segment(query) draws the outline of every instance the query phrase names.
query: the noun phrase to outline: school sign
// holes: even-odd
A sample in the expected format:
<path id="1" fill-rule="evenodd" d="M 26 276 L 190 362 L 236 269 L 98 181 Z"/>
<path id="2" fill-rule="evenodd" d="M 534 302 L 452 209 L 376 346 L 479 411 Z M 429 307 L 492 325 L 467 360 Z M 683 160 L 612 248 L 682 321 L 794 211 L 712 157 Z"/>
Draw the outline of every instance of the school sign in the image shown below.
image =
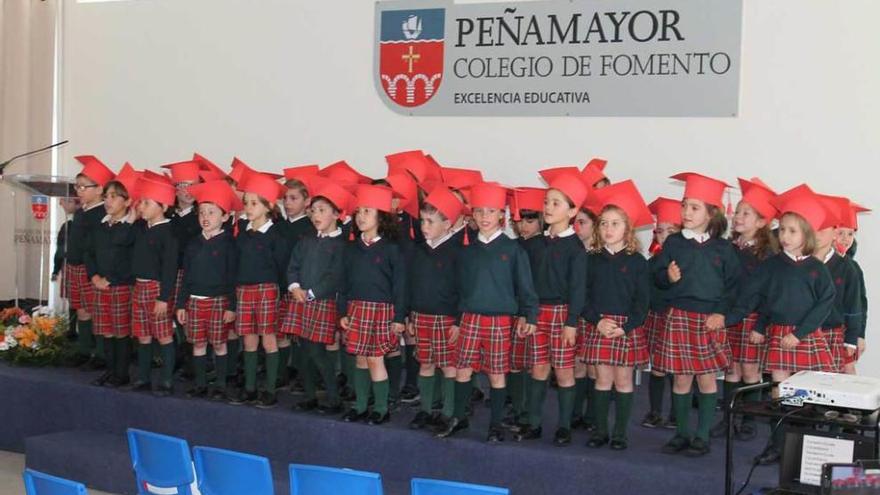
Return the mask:
<path id="1" fill-rule="evenodd" d="M 439 0 L 391 0 L 376 2 L 374 72 L 378 94 L 390 109 L 406 115 L 445 116 L 682 116 L 732 117 L 737 115 L 739 90 L 742 0 L 563 0 L 460 4 Z"/>

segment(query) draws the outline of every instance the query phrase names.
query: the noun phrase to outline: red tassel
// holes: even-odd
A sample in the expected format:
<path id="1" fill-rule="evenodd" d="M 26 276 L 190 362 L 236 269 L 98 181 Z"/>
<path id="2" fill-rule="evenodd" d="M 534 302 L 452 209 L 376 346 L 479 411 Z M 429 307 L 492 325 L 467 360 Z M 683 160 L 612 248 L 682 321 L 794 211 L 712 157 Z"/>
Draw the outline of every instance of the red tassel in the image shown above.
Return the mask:
<path id="1" fill-rule="evenodd" d="M 465 246 L 469 246 L 469 237 L 467 228 L 466 226 L 464 232 L 463 245 Z"/>
<path id="2" fill-rule="evenodd" d="M 355 239 L 355 234 L 353 230 L 350 230 L 349 237 L 349 241 L 354 241 Z"/>
<path id="3" fill-rule="evenodd" d="M 652 257 L 657 255 L 661 250 L 662 249 L 662 245 L 655 239 L 653 239 L 651 244 L 649 248 L 649 253 L 650 253 Z"/>
<path id="4" fill-rule="evenodd" d="M 730 189 L 727 189 L 727 199 L 726 216 L 731 219 L 734 215 L 734 209 L 732 203 Z"/>

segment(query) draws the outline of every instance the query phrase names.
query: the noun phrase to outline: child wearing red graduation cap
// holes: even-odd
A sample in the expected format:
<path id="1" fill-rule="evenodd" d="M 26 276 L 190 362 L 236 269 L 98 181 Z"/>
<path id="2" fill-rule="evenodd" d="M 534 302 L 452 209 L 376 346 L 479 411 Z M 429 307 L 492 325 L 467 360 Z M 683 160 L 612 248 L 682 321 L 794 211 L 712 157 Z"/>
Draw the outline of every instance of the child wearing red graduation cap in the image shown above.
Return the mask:
<path id="1" fill-rule="evenodd" d="M 184 252 L 183 265 L 184 277 L 176 301 L 176 317 L 185 327 L 187 340 L 192 346 L 192 356 L 195 385 L 186 394 L 192 398 L 210 398 L 214 400 L 223 400 L 227 397 L 226 386 L 228 359 L 227 341 L 228 335 L 227 324 L 234 322 L 236 309 L 235 288 L 238 252 L 232 233 L 225 226 L 231 211 L 240 211 L 242 206 L 237 196 L 227 182 L 222 180 L 215 180 L 199 184 L 191 185 L 187 191 L 198 203 L 198 216 L 201 232 L 189 242 Z M 212 346 L 215 362 L 216 379 L 212 388 L 208 390 L 206 372 L 207 350 L 208 343 Z"/>
<path id="2" fill-rule="evenodd" d="M 680 232 L 681 228 L 681 201 L 660 197 L 647 206 L 655 216 L 656 220 L 650 251 L 649 268 L 653 274 L 653 267 L 659 260 L 658 254 L 666 240 L 670 235 Z M 669 420 L 664 419 L 662 413 L 666 382 L 669 378 L 652 364 L 651 374 L 649 380 L 649 411 L 643 419 L 641 425 L 648 428 L 655 428 L 659 427 L 674 428 L 675 424 L 674 408 L 670 408 Z M 649 356 L 655 356 L 655 350 L 665 328 L 665 316 L 669 307 L 668 303 L 667 290 L 661 289 L 652 279 L 650 303 L 644 326 L 647 335 Z M 672 386 L 669 393 L 672 394 Z"/>
<path id="3" fill-rule="evenodd" d="M 577 175 L 563 173 L 551 178 L 545 175 L 549 187 L 543 199 L 542 216 L 547 228 L 532 249 L 527 251 L 535 290 L 540 302 L 536 331 L 526 338 L 526 360 L 531 368 L 530 394 L 527 400 L 529 415 L 528 425 L 521 428 L 516 437 L 517 441 L 542 438 L 542 415 L 551 368 L 558 382 L 559 423 L 553 439 L 558 446 L 571 444 L 571 419 L 574 407 L 575 385 L 574 369 L 577 350 L 577 325 L 585 300 L 585 280 L 587 273 L 587 257 L 571 223 L 588 195 L 588 188 Z"/>
<path id="4" fill-rule="evenodd" d="M 299 313 L 289 312 L 282 326 L 282 332 L 297 337 L 302 355 L 299 365 L 305 398 L 295 405 L 296 410 L 307 411 L 316 410 L 325 414 L 337 414 L 342 412 L 335 371 L 338 352 L 336 325 L 337 319 L 337 296 L 342 284 L 344 258 L 347 242 L 337 222 L 341 214 L 350 207 L 354 199 L 347 190 L 335 183 L 326 181 L 309 183 L 314 195 L 311 199 L 311 222 L 316 233 L 298 241 L 292 251 L 286 274 L 287 288 L 293 302 L 302 308 Z M 317 401 L 316 391 L 319 378 L 323 380 L 326 390 L 325 401 L 322 405 Z"/>
<path id="5" fill-rule="evenodd" d="M 855 259 L 856 247 L 855 234 L 858 230 L 858 221 L 857 214 L 872 211 L 847 199 L 848 205 L 840 219 L 840 224 L 836 230 L 835 239 L 835 248 L 838 253 L 852 261 L 858 277 L 861 289 L 861 322 L 859 326 L 861 333 L 856 336 L 856 346 L 854 350 L 851 345 L 847 346 L 843 355 L 843 372 L 849 374 L 856 374 L 855 364 L 866 349 L 865 332 L 868 306 L 863 271 Z"/>
<path id="6" fill-rule="evenodd" d="M 284 195 L 286 188 L 269 175 L 250 171 L 244 175 L 238 186 L 243 193 L 243 209 L 247 219 L 247 223 L 236 238 L 238 261 L 235 298 L 237 302 L 236 323 L 236 333 L 243 339 L 244 387 L 230 399 L 231 404 L 253 404 L 261 408 L 270 408 L 277 405 L 276 391 L 279 356 L 275 334 L 278 318 L 279 285 L 283 282 L 289 248 L 276 223 L 276 202 Z M 257 387 L 257 348 L 261 343 L 265 353 L 266 381 L 264 390 L 258 394 Z"/>
<path id="7" fill-rule="evenodd" d="M 727 226 L 722 199 L 727 183 L 695 173 L 683 173 L 672 177 L 686 182 L 682 207 L 682 232 L 668 237 L 652 269 L 655 281 L 661 288 L 669 289 L 669 305 L 663 337 L 656 348 L 653 362 L 660 372 L 674 374 L 673 399 L 677 423 L 676 434 L 663 448 L 663 452 L 672 454 L 684 452 L 687 456 L 702 456 L 709 452 L 709 433 L 714 416 L 717 392 L 716 374 L 730 366 L 730 352 L 726 341 L 724 315 L 728 313 L 735 297 L 741 270 L 739 259 L 731 243 L 722 238 Z M 695 438 L 690 437 L 691 390 L 695 377 L 699 391 L 699 420 Z"/>
<path id="8" fill-rule="evenodd" d="M 137 181 L 138 210 L 144 223 L 137 228 L 133 252 L 132 271 L 135 281 L 132 299 L 132 335 L 138 339 L 138 376 L 131 388 L 136 391 L 149 391 L 152 387 L 151 375 L 152 353 L 151 343 L 154 339 L 158 341 L 162 359 L 159 383 L 154 391 L 156 396 L 166 396 L 173 393 L 172 381 L 175 359 L 175 351 L 173 343 L 173 295 L 177 272 L 178 245 L 165 212 L 175 201 L 175 188 L 168 182 L 146 178 L 146 174 Z"/>
<path id="9" fill-rule="evenodd" d="M 502 230 L 507 194 L 506 188 L 492 182 L 473 185 L 470 192 L 473 217 L 479 230 L 475 239 L 464 249 L 459 266 L 459 291 L 461 315 L 460 332 L 457 341 L 457 370 L 453 418 L 436 434 L 442 439 L 468 427 L 465 409 L 472 387 L 471 382 L 474 366 L 478 365 L 489 376 L 491 416 L 487 442 L 494 443 L 505 440 L 502 422 L 506 391 L 505 375 L 510 371 L 510 343 L 512 327 L 522 336 L 534 333 L 538 315 L 538 299 L 534 289 L 527 255 L 516 241 L 505 235 Z"/>
<path id="10" fill-rule="evenodd" d="M 92 315 L 95 310 L 96 297 L 94 287 L 87 274 L 85 263 L 85 254 L 91 242 L 91 236 L 106 214 L 102 200 L 103 186 L 113 179 L 115 174 L 97 158 L 90 155 L 74 157 L 82 164 L 83 168 L 76 176 L 75 190 L 82 207 L 74 213 L 67 241 L 67 261 L 64 275 L 69 288 L 69 297 L 71 308 L 76 310 L 77 328 L 79 333 L 75 364 L 84 365 L 89 369 L 101 369 L 104 364 L 101 356 L 103 349 L 97 349 L 93 331 Z"/>
<path id="11" fill-rule="evenodd" d="M 344 278 L 337 305 L 341 325 L 346 332 L 347 352 L 356 356 L 356 369 L 354 373 L 356 400 L 354 407 L 345 414 L 343 419 L 348 422 L 365 420 L 372 425 L 383 424 L 391 419 L 388 408 L 389 378 L 385 363 L 385 356 L 399 349 L 400 334 L 405 330 L 406 306 L 406 269 L 403 254 L 395 241 L 397 236 L 397 220 L 391 212 L 393 191 L 387 187 L 361 184 L 356 191 L 356 208 L 355 221 L 360 235 L 348 247 L 344 261 Z M 370 383 L 375 401 L 373 411 L 368 415 L 367 407 Z"/>

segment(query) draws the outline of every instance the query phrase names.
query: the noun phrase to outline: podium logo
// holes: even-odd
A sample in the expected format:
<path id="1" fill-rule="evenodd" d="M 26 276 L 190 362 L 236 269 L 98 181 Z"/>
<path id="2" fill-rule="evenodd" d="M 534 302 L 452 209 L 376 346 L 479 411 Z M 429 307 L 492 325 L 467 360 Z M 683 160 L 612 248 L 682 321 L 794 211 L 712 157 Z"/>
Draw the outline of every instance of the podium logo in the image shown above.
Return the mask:
<path id="1" fill-rule="evenodd" d="M 429 101 L 436 93 L 442 81 L 444 55 L 445 9 L 424 9 L 392 10 L 382 11 L 379 30 L 379 81 L 388 97 L 395 103 L 403 107 L 417 107 Z"/>

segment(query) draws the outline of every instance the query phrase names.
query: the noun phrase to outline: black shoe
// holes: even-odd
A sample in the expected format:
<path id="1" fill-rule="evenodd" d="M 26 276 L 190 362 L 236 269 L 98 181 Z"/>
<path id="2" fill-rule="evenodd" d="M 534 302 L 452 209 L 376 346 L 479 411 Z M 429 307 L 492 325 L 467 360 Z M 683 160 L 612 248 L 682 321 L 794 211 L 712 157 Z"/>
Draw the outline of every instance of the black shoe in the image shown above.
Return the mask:
<path id="1" fill-rule="evenodd" d="M 388 412 L 381 414 L 374 411 L 369 416 L 367 422 L 370 425 L 380 425 L 386 423 L 390 420 L 390 413 Z"/>
<path id="2" fill-rule="evenodd" d="M 770 446 L 759 455 L 754 458 L 754 462 L 760 465 L 769 465 L 774 464 L 779 462 L 781 454 L 774 446 Z"/>
<path id="3" fill-rule="evenodd" d="M 676 434 L 675 436 L 662 447 L 662 452 L 669 454 L 677 454 L 687 449 L 690 445 L 691 441 L 687 438 Z"/>
<path id="4" fill-rule="evenodd" d="M 755 424 L 751 421 L 744 421 L 737 426 L 734 433 L 736 440 L 743 441 L 749 441 L 755 438 L 757 434 L 757 429 L 756 431 Z"/>
<path id="5" fill-rule="evenodd" d="M 202 399 L 208 397 L 208 391 L 207 387 L 203 386 L 196 386 L 186 391 L 186 396 L 189 398 L 198 399 Z"/>
<path id="6" fill-rule="evenodd" d="M 626 439 L 620 438 L 615 438 L 610 441 L 610 449 L 615 450 L 626 450 L 628 447 L 628 443 Z"/>
<path id="7" fill-rule="evenodd" d="M 126 376 L 127 377 L 120 377 L 114 374 L 104 385 L 111 388 L 117 388 L 126 387 L 130 382 L 130 378 Z"/>
<path id="8" fill-rule="evenodd" d="M 479 388 L 472 388 L 470 397 L 469 402 L 474 403 L 481 402 L 485 397 L 484 392 Z"/>
<path id="9" fill-rule="evenodd" d="M 520 431 L 514 436 L 514 440 L 518 442 L 525 440 L 531 440 L 540 439 L 542 436 L 542 427 L 535 427 L 528 425 L 525 427 L 520 429 Z"/>
<path id="10" fill-rule="evenodd" d="M 579 415 L 577 416 L 573 416 L 572 420 L 571 421 L 571 429 L 574 430 L 585 427 L 586 424 L 583 417 Z"/>
<path id="11" fill-rule="evenodd" d="M 690 443 L 690 446 L 684 451 L 684 455 L 688 457 L 701 457 L 709 453 L 710 451 L 709 441 L 703 439 L 699 437 L 695 437 Z"/>
<path id="12" fill-rule="evenodd" d="M 676 429 L 677 427 L 677 421 L 675 417 L 671 416 L 665 420 L 661 426 L 662 428 L 667 429 Z"/>
<path id="13" fill-rule="evenodd" d="M 368 417 L 368 413 L 369 412 L 365 411 L 361 413 L 357 412 L 357 410 L 352 408 L 345 413 L 342 417 L 343 422 L 359 422 L 366 421 Z"/>
<path id="14" fill-rule="evenodd" d="M 319 403 L 317 407 L 318 412 L 323 415 L 337 415 L 343 413 L 343 408 L 341 402 L 335 401 L 337 402 L 323 403 Z"/>
<path id="15" fill-rule="evenodd" d="M 710 438 L 721 438 L 726 437 L 727 433 L 728 424 L 726 420 L 722 419 L 710 429 Z"/>
<path id="16" fill-rule="evenodd" d="M 114 375 L 112 371 L 105 371 L 103 374 L 91 382 L 92 385 L 99 386 L 104 386 L 107 382 L 111 380 Z"/>
<path id="17" fill-rule="evenodd" d="M 435 434 L 435 437 L 440 438 L 447 438 L 460 431 L 468 429 L 469 425 L 468 419 L 460 419 L 456 417 L 451 417 L 446 420 L 438 429 Z"/>
<path id="18" fill-rule="evenodd" d="M 243 389 L 237 389 L 237 391 L 232 394 L 229 399 L 229 403 L 233 405 L 238 405 L 251 404 L 257 402 L 258 396 L 256 390 L 250 392 Z"/>
<path id="19" fill-rule="evenodd" d="M 409 424 L 409 428 L 417 430 L 423 429 L 429 425 L 432 419 L 431 415 L 424 411 L 419 411 L 414 418 Z"/>
<path id="20" fill-rule="evenodd" d="M 565 446 L 570 445 L 572 440 L 571 429 L 567 428 L 558 428 L 555 433 L 554 438 L 554 443 L 558 446 Z"/>
<path id="21" fill-rule="evenodd" d="M 87 371 L 106 370 L 106 361 L 103 359 L 96 356 L 93 356 L 80 366 L 81 371 Z"/>
<path id="22" fill-rule="evenodd" d="M 592 448 L 600 448 L 609 443 L 609 437 L 606 435 L 602 435 L 594 432 L 594 433 L 587 442 L 586 446 Z"/>
<path id="23" fill-rule="evenodd" d="M 151 382 L 147 382 L 138 380 L 130 385 L 129 390 L 136 392 L 152 392 L 152 387 Z"/>
<path id="24" fill-rule="evenodd" d="M 504 430 L 500 424 L 490 426 L 487 437 L 487 443 L 500 443 L 504 441 Z"/>
<path id="25" fill-rule="evenodd" d="M 307 412 L 315 410 L 318 408 L 319 404 L 317 399 L 308 399 L 297 402 L 294 407 L 297 411 Z"/>
<path id="26" fill-rule="evenodd" d="M 259 398 L 255 405 L 257 408 L 264 409 L 269 409 L 273 408 L 277 406 L 277 398 L 275 393 L 264 391 L 259 396 Z"/>
<path id="27" fill-rule="evenodd" d="M 410 405 L 420 400 L 420 392 L 418 388 L 410 385 L 405 385 L 401 390 L 399 399 L 402 404 Z"/>
<path id="28" fill-rule="evenodd" d="M 662 416 L 654 412 L 648 412 L 641 422 L 641 426 L 654 429 L 662 426 L 664 422 Z"/>
<path id="29" fill-rule="evenodd" d="M 153 395 L 157 397 L 167 397 L 173 395 L 173 385 L 170 383 L 163 383 L 158 385 L 156 389 L 153 391 Z"/>

